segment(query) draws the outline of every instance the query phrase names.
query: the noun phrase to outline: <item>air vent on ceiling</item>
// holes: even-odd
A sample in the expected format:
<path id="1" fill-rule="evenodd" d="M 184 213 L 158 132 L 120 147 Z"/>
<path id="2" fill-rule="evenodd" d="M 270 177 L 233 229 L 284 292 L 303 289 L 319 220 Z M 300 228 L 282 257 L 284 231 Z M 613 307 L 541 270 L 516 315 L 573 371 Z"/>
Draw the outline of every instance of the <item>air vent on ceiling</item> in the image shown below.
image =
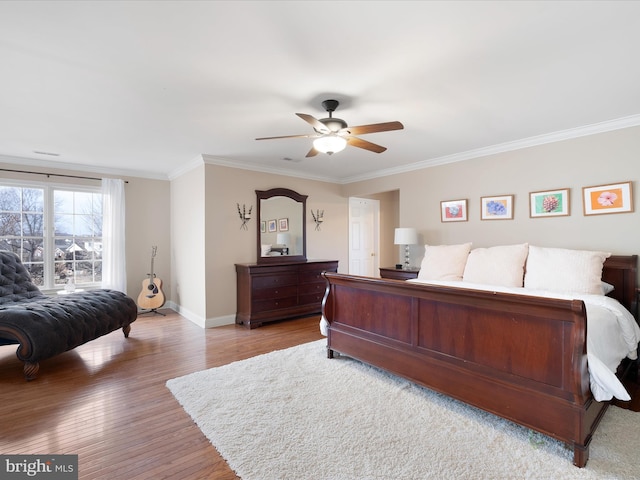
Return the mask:
<path id="1" fill-rule="evenodd" d="M 55 156 L 60 156 L 60 154 L 58 153 L 49 152 L 41 151 L 33 151 L 33 153 L 42 155 Z"/>

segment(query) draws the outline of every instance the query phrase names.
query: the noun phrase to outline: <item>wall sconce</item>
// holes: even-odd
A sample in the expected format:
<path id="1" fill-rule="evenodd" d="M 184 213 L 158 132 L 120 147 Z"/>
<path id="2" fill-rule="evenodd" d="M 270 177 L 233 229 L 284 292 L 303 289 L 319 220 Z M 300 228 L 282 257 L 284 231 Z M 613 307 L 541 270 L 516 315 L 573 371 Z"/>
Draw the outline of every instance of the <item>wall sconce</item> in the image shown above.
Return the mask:
<path id="1" fill-rule="evenodd" d="M 243 204 L 242 209 L 242 211 L 239 204 L 238 202 L 237 207 L 239 216 L 242 221 L 242 224 L 240 228 L 243 229 L 248 230 L 247 223 L 250 219 L 251 217 L 252 207 L 251 205 L 247 213 L 246 209 L 245 204 Z"/>
<path id="2" fill-rule="evenodd" d="M 320 231 L 320 227 L 323 221 L 324 210 L 316 210 L 316 212 L 315 213 L 312 209 L 311 211 L 312 217 L 316 225 L 315 228 L 316 231 Z"/>
<path id="3" fill-rule="evenodd" d="M 409 259 L 410 255 L 409 250 L 409 245 L 414 245 L 418 243 L 417 229 L 413 228 L 395 228 L 394 244 L 399 245 L 405 245 L 405 260 L 403 268 L 404 270 L 408 270 L 410 267 Z"/>

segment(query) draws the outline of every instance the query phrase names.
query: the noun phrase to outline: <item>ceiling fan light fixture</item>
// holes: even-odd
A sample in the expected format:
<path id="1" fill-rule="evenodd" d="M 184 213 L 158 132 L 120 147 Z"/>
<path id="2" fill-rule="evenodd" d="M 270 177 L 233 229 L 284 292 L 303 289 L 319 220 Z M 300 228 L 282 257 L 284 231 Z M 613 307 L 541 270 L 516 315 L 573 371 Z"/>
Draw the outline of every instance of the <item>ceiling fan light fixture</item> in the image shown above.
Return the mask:
<path id="1" fill-rule="evenodd" d="M 340 136 L 334 134 L 330 134 L 318 138 L 313 141 L 314 149 L 320 152 L 330 155 L 337 152 L 344 150 L 347 144 L 347 140 Z"/>
<path id="2" fill-rule="evenodd" d="M 345 121 L 339 118 L 334 118 L 332 114 L 339 105 L 338 100 L 325 100 L 322 105 L 328 113 L 329 117 L 318 120 L 314 116 L 303 113 L 296 113 L 297 116 L 313 127 L 315 133 L 311 135 L 293 135 L 255 138 L 261 140 L 292 138 L 315 138 L 312 149 L 307 153 L 306 157 L 312 157 L 320 153 L 332 154 L 343 150 L 348 145 L 376 153 L 383 153 L 387 148 L 359 138 L 358 135 L 404 129 L 403 124 L 397 121 L 363 125 L 349 127 Z"/>

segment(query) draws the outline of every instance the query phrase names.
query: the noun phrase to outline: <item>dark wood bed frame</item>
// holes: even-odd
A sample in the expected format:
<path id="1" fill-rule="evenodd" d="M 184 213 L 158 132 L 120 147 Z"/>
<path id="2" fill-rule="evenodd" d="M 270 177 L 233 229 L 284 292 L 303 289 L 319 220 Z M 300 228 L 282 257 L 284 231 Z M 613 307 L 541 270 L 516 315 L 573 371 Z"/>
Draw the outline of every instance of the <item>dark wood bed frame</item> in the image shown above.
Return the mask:
<path id="1" fill-rule="evenodd" d="M 398 280 L 354 276 L 327 272 L 325 276 L 328 285 L 323 304 L 323 314 L 329 323 L 327 345 L 329 359 L 337 353 L 360 360 L 564 442 L 573 450 L 573 464 L 584 468 L 589 456 L 589 443 L 610 402 L 597 402 L 590 392 L 586 350 L 586 310 L 583 302 L 410 283 Z M 604 265 L 603 280 L 616 286 L 611 294 L 637 317 L 637 256 L 611 256 Z"/>

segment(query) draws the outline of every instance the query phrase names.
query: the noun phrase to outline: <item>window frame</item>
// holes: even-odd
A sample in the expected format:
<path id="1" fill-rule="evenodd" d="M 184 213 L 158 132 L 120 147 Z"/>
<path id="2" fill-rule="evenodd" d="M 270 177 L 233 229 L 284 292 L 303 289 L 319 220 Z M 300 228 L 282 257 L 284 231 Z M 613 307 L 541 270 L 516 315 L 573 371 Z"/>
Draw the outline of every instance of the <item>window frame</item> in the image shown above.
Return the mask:
<path id="1" fill-rule="evenodd" d="M 64 284 L 55 284 L 55 241 L 56 237 L 55 230 L 54 191 L 64 191 L 99 194 L 101 193 L 101 186 L 86 185 L 73 183 L 53 182 L 43 182 L 2 178 L 0 180 L 0 186 L 41 189 L 43 190 L 43 244 L 44 248 L 43 269 L 43 285 L 38 287 L 43 293 L 48 294 L 55 293 L 64 290 Z M 85 289 L 101 288 L 101 281 L 93 282 L 86 282 L 76 286 Z M 102 242 L 103 235 L 99 237 Z"/>

